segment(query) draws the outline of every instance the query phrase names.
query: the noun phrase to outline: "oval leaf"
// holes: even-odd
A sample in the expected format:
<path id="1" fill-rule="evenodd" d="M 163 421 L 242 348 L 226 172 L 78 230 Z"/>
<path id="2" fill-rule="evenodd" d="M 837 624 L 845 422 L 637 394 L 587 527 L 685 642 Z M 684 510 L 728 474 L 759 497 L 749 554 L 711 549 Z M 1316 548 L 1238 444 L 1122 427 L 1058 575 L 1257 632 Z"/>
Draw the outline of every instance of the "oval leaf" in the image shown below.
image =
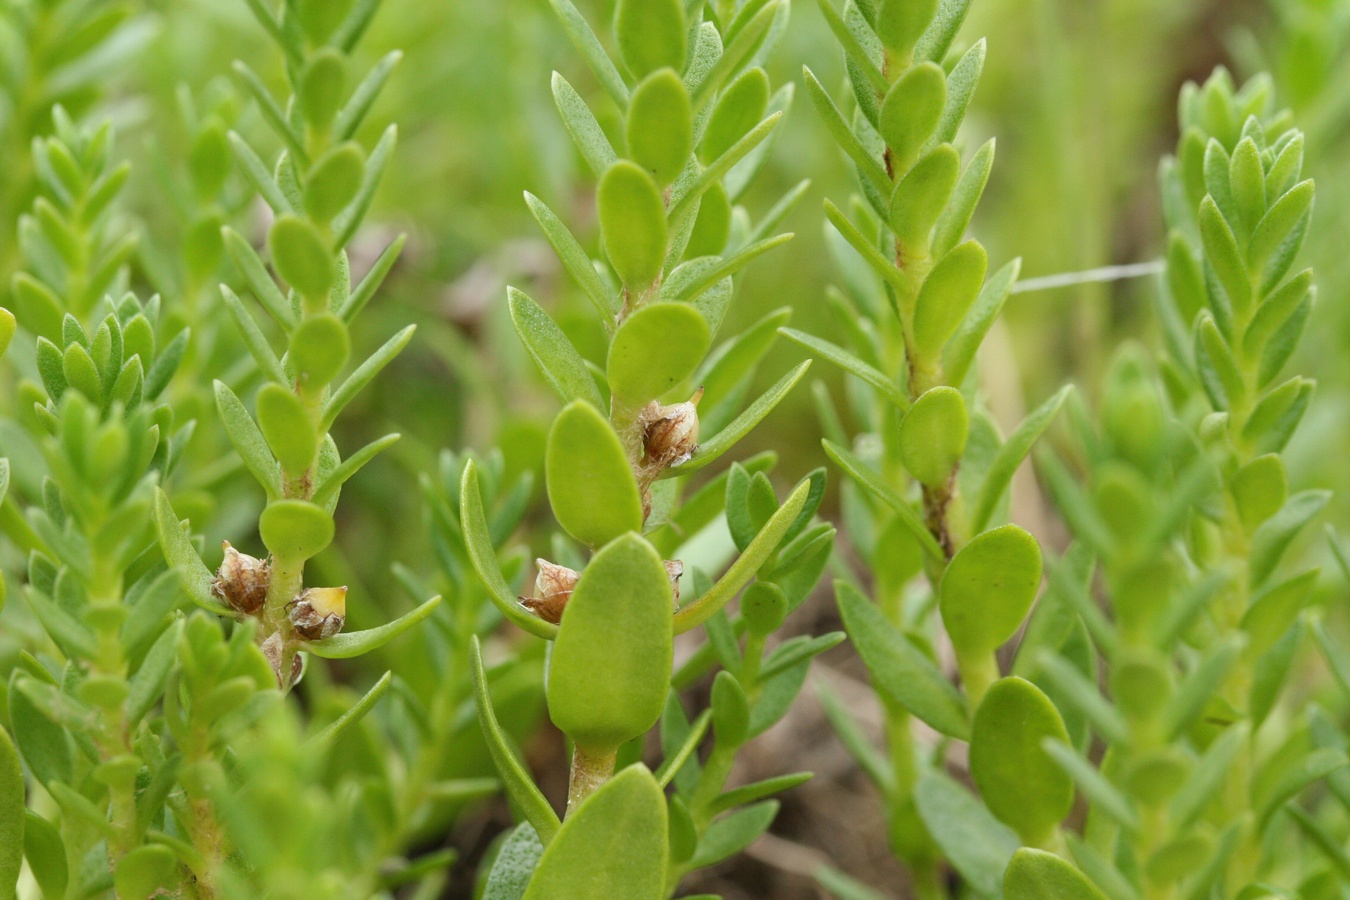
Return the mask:
<path id="1" fill-rule="evenodd" d="M 668 823 L 664 795 L 650 771 L 641 764 L 626 768 L 582 803 L 548 844 L 524 895 L 524 900 L 591 900 L 595 898 L 657 898 L 665 895 Z"/>
<path id="2" fill-rule="evenodd" d="M 920 482 L 931 487 L 939 487 L 948 481 L 964 453 L 969 429 L 969 419 L 965 403 L 959 390 L 943 386 L 928 390 L 916 401 L 901 422 L 899 434 L 899 454 L 904 467 Z"/>
<path id="3" fill-rule="evenodd" d="M 922 285 L 916 302 L 913 328 L 917 354 L 927 360 L 937 359 L 947 341 L 955 334 L 980 293 L 987 269 L 987 253 L 978 242 L 972 240 L 957 246 L 938 263 Z"/>
<path id="4" fill-rule="evenodd" d="M 597 191 L 597 204 L 602 243 L 615 271 L 627 289 L 638 292 L 645 290 L 660 276 L 667 251 L 667 232 L 666 209 L 658 186 L 645 170 L 633 162 L 621 160 L 609 168 L 601 178 Z"/>
<path id="5" fill-rule="evenodd" d="M 939 586 L 939 604 L 944 625 L 957 649 L 974 655 L 992 652 L 1011 637 L 1022 622 L 1034 601 L 1041 579 L 1042 555 L 1036 539 L 1019 527 L 1010 524 L 986 532 L 976 537 L 953 558 Z"/>
<path id="6" fill-rule="evenodd" d="M 25 826 L 25 782 L 17 749 L 4 728 L 0 728 L 0 897 L 13 897 L 22 864 Z"/>
<path id="7" fill-rule="evenodd" d="M 681 0 L 619 0 L 615 15 L 615 32 L 621 56 L 628 69 L 639 79 L 658 69 L 668 67 L 681 72 L 684 67 L 687 45 L 687 32 Z"/>
<path id="8" fill-rule="evenodd" d="M 547 493 L 557 521 L 574 538 L 593 547 L 602 546 L 625 532 L 641 530 L 643 521 L 643 508 L 636 481 L 618 437 L 595 407 L 582 401 L 574 401 L 562 410 L 554 422 L 548 436 L 545 463 Z"/>
<path id="9" fill-rule="evenodd" d="M 286 499 L 271 503 L 264 510 L 259 519 L 259 531 L 264 543 L 273 556 L 290 561 L 302 561 L 310 559 L 328 546 L 334 537 L 334 523 L 330 514 L 315 504 L 302 500 Z"/>
<path id="10" fill-rule="evenodd" d="M 681 303 L 656 303 L 639 309 L 627 318 L 615 334 L 608 353 L 607 374 L 612 396 L 630 407 L 636 407 L 660 396 L 692 374 L 707 352 L 711 339 L 710 328 L 701 314 L 692 307 Z"/>
<path id="11" fill-rule="evenodd" d="M 1105 896 L 1092 882 L 1069 863 L 1055 854 L 1025 846 L 1015 853 L 1004 875 L 1004 900 L 1106 900 Z"/>
<path id="12" fill-rule="evenodd" d="M 686 165 L 693 150 L 693 128 L 691 103 L 683 82 L 672 68 L 657 70 L 640 83 L 631 97 L 625 128 L 629 157 L 648 171 L 659 185 L 669 185 Z"/>
<path id="13" fill-rule="evenodd" d="M 301 399 L 281 384 L 269 383 L 260 390 L 256 399 L 257 416 L 260 430 L 288 479 L 306 472 L 315 461 L 318 448 L 318 438 Z"/>
<path id="14" fill-rule="evenodd" d="M 1019 833 L 1025 844 L 1044 845 L 1071 808 L 1074 794 L 1073 781 L 1042 747 L 1043 740 L 1051 738 L 1068 743 L 1067 731 L 1058 710 L 1039 688 L 1022 678 L 1008 677 L 996 682 L 986 693 L 973 719 L 969 761 L 972 776 L 990 812 Z"/>
<path id="15" fill-rule="evenodd" d="M 310 302 L 325 301 L 336 276 L 334 260 L 317 228 L 312 224 L 289 213 L 277 218 L 269 234 L 268 245 L 278 274 Z"/>
<path id="16" fill-rule="evenodd" d="M 551 720 L 579 746 L 598 754 L 610 754 L 620 745 L 644 733 L 661 717 L 672 671 L 673 599 L 668 575 L 656 549 L 636 534 L 625 534 L 600 550 L 584 569 L 565 608 L 551 656 L 546 690 Z"/>
<path id="17" fill-rule="evenodd" d="M 889 148 L 897 171 L 907 171 L 913 164 L 923 144 L 933 133 L 942 115 L 946 99 L 946 77 L 941 67 L 933 63 L 924 63 L 909 70 L 891 87 L 884 100 L 880 112 L 879 129 Z"/>

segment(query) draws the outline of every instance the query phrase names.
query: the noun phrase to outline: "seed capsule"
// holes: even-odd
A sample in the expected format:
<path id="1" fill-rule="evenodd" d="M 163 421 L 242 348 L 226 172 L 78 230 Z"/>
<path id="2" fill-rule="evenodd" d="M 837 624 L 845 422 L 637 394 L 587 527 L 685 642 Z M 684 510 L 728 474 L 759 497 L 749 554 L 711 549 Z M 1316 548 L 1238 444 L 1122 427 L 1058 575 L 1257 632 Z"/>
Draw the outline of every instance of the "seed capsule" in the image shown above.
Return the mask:
<path id="1" fill-rule="evenodd" d="M 579 577 L 578 573 L 567 567 L 555 564 L 543 559 L 537 559 L 538 574 L 535 585 L 536 596 L 519 598 L 522 605 L 529 609 L 541 619 L 556 624 L 560 622 L 564 608 L 574 589 Z"/>
<path id="2" fill-rule="evenodd" d="M 690 400 L 664 407 L 654 400 L 644 409 L 639 420 L 643 429 L 643 442 L 647 467 L 659 470 L 680 464 L 691 458 L 697 447 L 699 424 L 697 405 L 704 392 L 701 387 Z"/>
<path id="3" fill-rule="evenodd" d="M 333 636 L 341 631 L 345 623 L 345 601 L 348 587 L 343 586 L 335 588 L 309 588 L 287 606 L 288 618 L 297 633 L 307 640 L 318 640 Z"/>
<path id="4" fill-rule="evenodd" d="M 213 593 L 232 608 L 246 615 L 254 615 L 265 604 L 270 574 L 269 562 L 237 552 L 228 541 L 223 541 L 224 558 L 211 587 Z"/>

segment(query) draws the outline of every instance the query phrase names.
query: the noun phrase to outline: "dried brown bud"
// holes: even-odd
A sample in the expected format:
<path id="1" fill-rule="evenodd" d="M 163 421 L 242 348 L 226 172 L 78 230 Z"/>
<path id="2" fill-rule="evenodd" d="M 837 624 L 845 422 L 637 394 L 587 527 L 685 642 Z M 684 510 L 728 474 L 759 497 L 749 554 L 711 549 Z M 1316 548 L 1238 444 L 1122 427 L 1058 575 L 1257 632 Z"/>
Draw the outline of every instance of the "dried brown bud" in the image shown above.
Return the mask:
<path id="1" fill-rule="evenodd" d="M 333 588 L 311 588 L 304 591 L 286 607 L 289 620 L 296 631 L 306 640 L 318 640 L 333 636 L 341 631 L 345 623 L 345 603 L 347 587 Z"/>
<path id="2" fill-rule="evenodd" d="M 212 584 L 212 592 L 232 608 L 247 615 L 254 615 L 265 604 L 270 574 L 268 562 L 236 551 L 227 541 L 223 541 L 225 556 Z"/>
<path id="3" fill-rule="evenodd" d="M 654 401 L 644 408 L 639 420 L 643 430 L 643 444 L 647 466 L 658 470 L 681 464 L 691 458 L 697 447 L 699 428 L 697 405 L 704 391 L 701 387 L 688 402 L 664 406 Z"/>
<path id="4" fill-rule="evenodd" d="M 567 567 L 555 564 L 543 559 L 537 559 L 538 574 L 535 585 L 537 596 L 519 598 L 522 605 L 529 609 L 541 619 L 556 624 L 560 622 L 564 608 L 574 589 L 579 577 L 577 572 Z"/>
<path id="5" fill-rule="evenodd" d="M 685 570 L 682 561 L 678 560 L 665 560 L 664 565 L 670 581 L 673 597 L 674 606 L 678 609 L 680 596 L 679 585 L 679 580 Z"/>

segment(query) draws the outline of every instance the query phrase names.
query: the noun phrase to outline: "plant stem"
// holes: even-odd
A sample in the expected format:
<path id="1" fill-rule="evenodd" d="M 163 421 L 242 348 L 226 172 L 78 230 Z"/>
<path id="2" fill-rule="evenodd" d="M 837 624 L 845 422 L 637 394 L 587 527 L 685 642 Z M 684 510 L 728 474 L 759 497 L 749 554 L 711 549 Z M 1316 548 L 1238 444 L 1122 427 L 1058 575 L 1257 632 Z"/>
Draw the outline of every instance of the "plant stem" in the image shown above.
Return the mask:
<path id="1" fill-rule="evenodd" d="M 570 774 L 567 809 L 565 815 L 570 816 L 579 805 L 593 792 L 607 782 L 613 774 L 616 761 L 617 750 L 592 752 L 577 745 L 574 751 Z"/>

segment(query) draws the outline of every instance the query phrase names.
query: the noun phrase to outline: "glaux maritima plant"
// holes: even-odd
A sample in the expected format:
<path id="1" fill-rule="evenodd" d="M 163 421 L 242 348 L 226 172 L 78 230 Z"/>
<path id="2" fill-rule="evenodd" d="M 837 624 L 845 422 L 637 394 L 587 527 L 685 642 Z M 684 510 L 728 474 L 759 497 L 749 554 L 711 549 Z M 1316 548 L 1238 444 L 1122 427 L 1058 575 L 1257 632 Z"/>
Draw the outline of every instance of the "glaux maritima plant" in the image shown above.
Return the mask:
<path id="1" fill-rule="evenodd" d="M 814 659 L 844 635 L 775 637 L 831 563 L 834 527 L 814 520 L 825 490 L 821 469 L 779 498 L 770 481 L 774 452 L 711 468 L 774 409 L 806 372 L 802 363 L 754 398 L 757 371 L 780 332 L 846 371 L 847 413 L 816 386 L 827 454 L 844 474 L 840 512 L 860 573 L 834 557 L 836 606 L 882 702 L 884 750 L 868 739 L 840 696 L 820 686 L 825 713 L 885 801 L 889 842 L 918 897 L 1335 899 L 1350 881 L 1350 772 L 1341 696 L 1283 702 L 1318 645 L 1343 689 L 1350 678 L 1333 626 L 1315 618 L 1320 575 L 1292 548 L 1329 495 L 1303 489 L 1290 443 L 1312 402 L 1312 381 L 1285 373 L 1313 307 L 1312 273 L 1293 268 L 1312 213 L 1303 142 L 1263 77 L 1238 88 L 1224 71 L 1182 93 L 1179 152 L 1161 170 L 1169 248 L 1156 311 L 1162 341 L 1118 352 L 1096 402 L 1057 392 L 1003 437 L 985 399 L 1003 372 L 979 351 L 1018 280 L 1017 260 L 989 273 L 984 247 L 964 236 L 993 165 L 993 141 L 963 154 L 959 133 L 983 66 L 985 44 L 957 45 L 970 0 L 821 0 L 821 20 L 844 50 L 850 100 L 841 104 L 807 68 L 805 89 L 859 178 L 859 199 L 827 208 L 827 240 L 847 286 L 826 296 L 847 339 L 839 345 L 789 328 L 786 307 L 727 335 L 737 273 L 792 236 L 773 233 L 806 191 L 800 183 L 758 214 L 751 192 L 792 98 L 763 68 L 787 26 L 788 0 L 618 0 L 603 35 L 567 0 L 551 7 L 589 70 L 577 88 L 555 73 L 554 105 L 596 184 L 597 253 L 538 197 L 525 200 L 601 334 L 511 288 L 505 306 L 525 353 L 564 402 L 548 427 L 537 469 L 558 530 L 532 516 L 537 472 L 504 445 L 479 453 L 405 451 L 421 474 L 432 574 L 381 548 L 380 570 L 421 606 L 380 627 L 347 629 L 346 594 L 374 601 L 356 569 L 330 554 L 341 487 L 397 437 L 381 437 L 344 457 L 331 433 L 340 413 L 411 341 L 409 326 L 356 364 L 357 318 L 401 258 L 402 237 L 360 254 L 352 247 L 392 157 L 395 133 L 366 123 L 400 57 L 391 53 L 362 73 L 357 44 L 375 21 L 379 0 L 245 0 L 276 71 L 238 63 L 233 85 L 178 92 L 182 130 L 154 155 L 175 207 L 152 228 L 136 228 L 112 126 L 85 119 L 153 30 L 135 3 L 0 3 L 0 272 L 6 288 L 0 335 L 13 402 L 0 422 L 0 558 L 15 589 L 0 637 L 0 897 L 430 897 L 446 895 L 457 853 L 443 837 L 468 803 L 505 789 L 517 822 L 482 857 L 475 894 L 491 900 L 672 897 L 686 876 L 743 850 L 774 822 L 778 793 L 808 779 L 788 759 L 766 780 L 737 784 L 746 744 L 785 717 Z M 1042 579 L 1041 550 L 1008 492 L 1014 473 L 1063 409 L 1069 433 L 1036 461 L 1073 539 Z M 519 753 L 544 703 L 572 756 L 565 817 L 543 794 Z M 816 878 L 845 900 L 877 894 L 828 866 Z M 375 653 L 344 673 L 317 662 Z M 259 483 L 266 506 L 233 487 L 247 476 Z M 506 619 L 526 640 L 485 638 Z"/>
<path id="2" fill-rule="evenodd" d="M 853 416 L 869 430 L 850 449 L 827 397 L 820 396 L 828 454 L 859 487 L 846 494 L 845 523 L 872 571 L 875 604 L 848 581 L 837 584 L 840 612 L 887 711 L 885 755 L 876 751 L 829 689 L 818 692 L 841 736 L 884 795 L 894 852 L 906 862 L 916 896 L 947 896 L 938 865 L 945 860 L 975 896 L 1088 897 L 1264 896 L 1251 886 L 1282 866 L 1266 850 L 1291 824 L 1277 814 L 1300 788 L 1345 764 L 1340 740 L 1322 719 L 1325 747 L 1309 746 L 1306 727 L 1260 733 L 1281 749 L 1263 761 L 1255 744 L 1298 649 L 1299 613 L 1312 598 L 1316 569 L 1281 581 L 1274 570 L 1293 537 L 1326 503 L 1325 491 L 1289 495 L 1280 452 L 1306 408 L 1312 383 L 1298 377 L 1278 383 L 1311 307 L 1311 272 L 1286 278 L 1308 222 L 1313 183 L 1300 180 L 1303 138 L 1272 112 L 1271 83 L 1259 78 L 1237 93 L 1225 73 L 1183 94 L 1180 160 L 1163 166 L 1170 238 L 1162 317 L 1170 351 L 1154 367 L 1137 354 L 1124 354 L 1106 389 L 1105 435 L 1085 437 L 1092 487 L 1085 495 L 1049 456 L 1046 473 L 1079 540 L 1060 563 L 1005 679 L 995 653 L 1022 628 L 1039 590 L 1042 556 L 1035 540 L 1015 525 L 995 526 L 1013 474 L 1069 396 L 1061 390 L 1003 440 L 986 412 L 970 412 L 980 387 L 971 363 L 1018 276 L 1016 260 L 985 281 L 985 253 L 977 242 L 960 240 L 988 176 L 994 142 L 983 145 L 963 171 L 953 141 L 981 70 L 984 42 L 944 61 L 968 3 L 880 2 L 821 8 L 844 48 L 855 109 L 851 124 L 808 69 L 805 82 L 832 135 L 857 166 L 863 195 L 852 218 L 826 203 L 849 291 L 829 298 L 851 340 L 847 349 L 796 331 L 787 334 L 848 371 Z M 947 776 L 952 741 L 970 743 L 966 765 L 984 805 Z M 1090 807 L 1082 839 L 1059 828 L 1074 805 L 1075 785 Z M 837 870 L 823 869 L 818 878 L 842 897 L 873 895 Z M 955 690 L 934 659 L 934 639 L 948 643 L 962 682 Z M 1088 590 L 1095 561 L 1114 617 L 1102 616 Z M 1109 747 L 1100 770 L 1082 757 L 1094 734 Z M 1106 660 L 1114 707 L 1095 686 L 1099 655 Z M 911 715 L 943 738 L 916 747 Z M 932 587 L 915 595 L 906 586 L 922 571 Z"/>
<path id="3" fill-rule="evenodd" d="M 872 575 L 872 601 L 849 579 L 836 583 L 839 612 L 884 702 L 887 750 L 881 754 L 862 736 L 837 698 L 823 685 L 818 692 L 841 736 L 884 795 L 892 849 L 908 866 L 917 896 L 945 896 L 939 870 L 944 857 L 957 863 L 966 846 L 949 849 L 941 827 L 961 789 L 942 774 L 947 739 L 970 743 L 976 711 L 1013 702 L 1054 723 L 1060 718 L 1043 692 L 1024 680 L 1001 681 L 996 651 L 1016 633 L 1035 600 L 1042 574 L 1038 542 L 1017 525 L 999 523 L 1013 474 L 1063 403 L 1065 392 L 1055 395 L 1004 439 L 980 401 L 976 352 L 1001 311 L 1017 277 L 1019 261 L 1011 261 L 986 280 L 987 253 L 978 241 L 963 238 L 992 168 L 994 141 L 985 142 L 964 166 L 954 143 L 979 79 L 986 49 L 983 40 L 946 60 L 970 3 L 881 0 L 819 7 L 844 50 L 854 109 L 851 123 L 808 67 L 803 72 L 807 88 L 829 132 L 857 169 L 863 200 L 852 204 L 851 216 L 827 200 L 828 237 L 847 278 L 848 292 L 831 291 L 827 300 L 850 338 L 847 348 L 795 330 L 784 333 L 847 371 L 853 416 L 866 430 L 850 443 L 828 397 L 817 388 L 828 454 L 852 481 L 845 495 L 844 520 Z M 934 659 L 935 610 L 960 670 L 961 690 L 953 686 Z M 945 736 L 938 748 L 915 746 L 914 717 Z M 1059 789 L 1041 799 L 1062 819 L 1072 795 Z M 840 890 L 851 889 L 842 874 L 826 870 L 820 878 Z M 929 589 L 915 596 L 908 586 L 918 574 L 925 574 Z M 1030 820 L 1025 836 L 1035 843 L 1047 826 Z M 983 891 L 996 890 L 1000 871 L 975 885 Z"/>
<path id="4" fill-rule="evenodd" d="M 13 281 L 20 326 L 37 337 L 33 351 L 19 358 L 18 422 L 5 424 L 5 449 L 13 461 L 14 489 L 5 501 L 5 534 L 29 556 L 25 597 L 35 631 L 8 681 L 7 709 L 15 744 L 3 741 L 6 809 L 0 883 L 11 891 L 23 860 L 45 896 L 247 895 L 319 873 L 314 896 L 374 891 L 380 866 L 351 851 L 353 836 L 333 833 L 339 818 L 310 805 L 281 818 L 267 811 L 267 790 L 285 756 L 251 780 L 228 762 L 244 736 L 270 732 L 299 738 L 278 698 L 302 672 L 301 653 L 347 658 L 373 649 L 431 613 L 434 599 L 398 621 L 366 632 L 343 633 L 345 589 L 305 587 L 303 565 L 333 539 L 332 511 L 342 484 L 395 438 L 383 438 L 343 459 L 326 431 L 346 403 L 408 342 L 407 328 L 340 382 L 348 358 L 348 327 L 378 287 L 402 244 L 397 240 L 353 287 L 343 249 L 361 223 L 393 146 L 392 127 L 368 155 L 352 138 L 389 75 L 391 58 L 361 81 L 349 85 L 350 54 L 378 4 L 298 3 L 277 14 L 256 3 L 254 12 L 285 54 L 293 98 L 284 113 L 256 75 L 241 65 L 239 75 L 285 149 L 271 170 L 241 137 L 229 135 L 236 161 L 275 214 L 266 243 L 282 289 L 245 238 L 226 228 L 222 240 L 249 289 L 288 340 L 279 358 L 258 323 L 228 287 L 223 299 L 261 376 L 256 420 L 222 381 L 214 389 L 225 430 L 269 498 L 258 527 L 270 556 L 260 560 L 227 547 L 219 572 L 208 569 L 175 515 L 163 487 L 193 433 L 192 422 L 180 423 L 163 399 L 190 342 L 188 330 L 163 331 L 160 297 L 144 302 L 125 292 L 134 234 L 127 234 L 115 202 L 128 173 L 115 160 L 110 127 L 80 130 L 58 106 L 53 137 L 34 141 L 32 153 L 41 193 L 19 225 L 25 268 Z M 296 828 L 332 838 L 317 852 L 275 860 L 257 843 L 268 818 Z M 310 739 L 310 758 L 366 713 L 389 684 L 388 676 L 331 727 Z M 15 747 L 49 802 L 25 813 Z M 194 172 L 230 164 L 222 133 L 215 158 L 194 159 Z M 14 333 L 14 317 L 0 316 L 6 346 Z M 227 636 L 210 613 L 236 621 Z M 184 615 L 188 599 L 207 611 Z M 119 24 L 113 16 L 89 37 Z M 0 489 L 11 488 L 8 460 Z"/>
<path id="5" fill-rule="evenodd" d="M 503 614 L 529 633 L 553 642 L 547 669 L 548 715 L 574 746 L 565 821 L 561 822 L 497 732 L 478 661 L 479 717 L 493 741 L 502 778 L 525 820 L 503 848 L 486 887 L 487 896 L 508 896 L 509 884 L 527 884 L 523 897 L 669 896 L 685 874 L 739 851 L 768 827 L 778 806 L 767 797 L 806 778 L 797 774 L 727 791 L 727 781 L 738 747 L 779 719 L 802 684 L 810 659 L 843 637 L 795 638 L 766 653 L 766 639 L 807 595 L 829 557 L 833 528 L 810 522 L 823 493 L 823 472 L 801 481 L 780 504 L 764 472 L 772 458 L 749 459 L 682 498 L 688 475 L 714 462 L 769 413 L 806 370 L 802 363 L 742 411 L 746 383 L 788 315 L 783 310 L 712 348 L 733 296 L 732 274 L 791 235 L 766 237 L 801 192 L 795 191 L 756 224 L 735 203 L 763 159 L 767 142 L 792 96 L 787 89 L 772 95 L 761 61 L 786 23 L 786 3 L 683 4 L 676 0 L 624 0 L 616 6 L 613 32 L 617 64 L 569 0 L 555 0 L 554 10 L 624 121 L 622 141 L 610 141 L 586 103 L 561 75 L 553 75 L 554 100 L 577 147 L 599 180 L 595 198 L 605 266 L 597 266 L 557 216 L 531 194 L 526 201 L 561 260 L 601 317 L 608 343 L 603 361 L 587 361 L 541 307 L 520 291 L 509 290 L 511 318 L 528 352 L 566 404 L 548 431 L 544 468 L 548 501 L 559 524 L 575 543 L 563 559 L 538 560 L 534 596 L 517 600 L 497 567 L 473 462 L 464 469 L 460 519 L 474 564 Z M 690 723 L 677 690 L 718 666 L 710 709 Z M 683 553 L 697 533 L 724 512 L 731 539 L 696 561 Z M 672 672 L 674 636 L 704 625 L 709 639 L 680 670 Z M 655 774 L 641 764 L 643 737 L 659 720 L 664 761 Z M 711 749 L 702 761 L 694 754 L 711 727 Z M 721 565 L 739 552 L 719 580 L 704 576 Z M 744 588 L 738 615 L 729 616 L 727 605 Z"/>

